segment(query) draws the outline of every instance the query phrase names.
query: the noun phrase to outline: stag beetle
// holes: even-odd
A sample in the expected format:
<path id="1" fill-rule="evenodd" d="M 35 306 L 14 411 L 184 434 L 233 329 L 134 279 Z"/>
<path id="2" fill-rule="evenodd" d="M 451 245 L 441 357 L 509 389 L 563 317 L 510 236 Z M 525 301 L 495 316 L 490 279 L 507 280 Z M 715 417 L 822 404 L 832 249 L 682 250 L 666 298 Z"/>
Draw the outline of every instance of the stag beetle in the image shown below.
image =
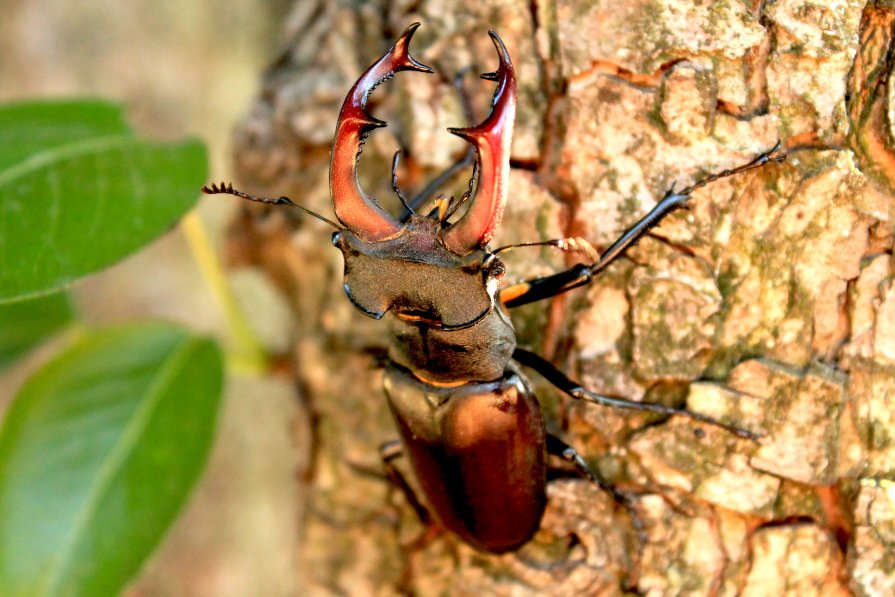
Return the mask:
<path id="1" fill-rule="evenodd" d="M 712 175 L 681 191 L 670 190 L 651 211 L 614 242 L 595 263 L 577 265 L 563 272 L 500 288 L 505 266 L 488 245 L 501 219 L 506 203 L 517 89 L 513 66 L 501 38 L 489 31 L 500 61 L 496 72 L 481 75 L 497 84 L 489 116 L 476 127 L 448 129 L 471 144 L 476 156 L 469 192 L 458 199 L 439 197 L 430 212 L 421 211 L 428 198 L 416 205 L 407 202 L 392 179 L 406 213 L 396 218 L 363 192 L 357 180 L 358 160 L 366 135 L 387 124 L 371 116 L 365 107 L 372 90 L 399 71 L 434 72 L 410 56 L 408 46 L 418 24 L 413 24 L 355 83 L 341 107 L 332 154 L 329 185 L 338 224 L 283 197 L 275 199 L 246 194 L 227 184 L 205 186 L 203 192 L 232 194 L 249 200 L 295 206 L 336 227 L 331 240 L 344 256 L 344 289 L 351 302 L 368 317 L 387 320 L 391 330 L 384 389 L 403 442 L 384 445 L 381 455 L 392 478 L 397 472 L 390 461 L 405 450 L 427 502 L 441 525 L 478 550 L 499 553 L 514 550 L 529 541 L 538 528 L 546 503 L 547 454 L 559 455 L 604 488 L 610 488 L 568 444 L 548 433 L 536 397 L 518 365 L 531 368 L 570 397 L 603 405 L 687 417 L 721 427 L 741 437 L 755 439 L 756 434 L 690 411 L 598 394 L 585 389 L 540 356 L 518 347 L 507 309 L 551 297 L 588 283 L 671 211 L 684 206 L 693 190 L 717 179 L 783 159 L 776 147 L 743 166 Z"/>

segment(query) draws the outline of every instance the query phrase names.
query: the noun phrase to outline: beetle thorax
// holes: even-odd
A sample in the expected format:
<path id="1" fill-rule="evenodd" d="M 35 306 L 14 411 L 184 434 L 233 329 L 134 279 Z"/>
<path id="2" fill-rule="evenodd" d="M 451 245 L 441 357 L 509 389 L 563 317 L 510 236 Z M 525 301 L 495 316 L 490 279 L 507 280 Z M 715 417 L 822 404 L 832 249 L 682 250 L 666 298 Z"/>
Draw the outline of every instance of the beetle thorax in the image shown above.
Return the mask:
<path id="1" fill-rule="evenodd" d="M 431 327 L 448 330 L 472 326 L 491 312 L 497 303 L 498 281 L 505 271 L 502 262 L 486 250 L 477 250 L 464 255 L 455 254 L 440 242 L 440 224 L 427 217 L 413 216 L 401 233 L 391 238 L 376 242 L 365 241 L 347 229 L 334 233 L 332 243 L 342 251 L 345 261 L 344 289 L 356 307 L 369 316 L 379 320 L 387 311 L 405 320 L 424 322 Z"/>
<path id="2" fill-rule="evenodd" d="M 367 242 L 346 229 L 333 234 L 333 242 L 343 253 L 345 261 L 344 290 L 355 306 L 370 317 L 380 319 L 389 311 L 392 330 L 390 353 L 392 360 L 412 371 L 422 379 L 440 383 L 451 383 L 458 380 L 488 381 L 501 376 L 516 344 L 512 324 L 498 300 L 499 280 L 505 270 L 502 261 L 484 249 L 457 256 L 439 241 L 440 226 L 433 219 L 414 216 L 399 235 L 383 241 Z"/>

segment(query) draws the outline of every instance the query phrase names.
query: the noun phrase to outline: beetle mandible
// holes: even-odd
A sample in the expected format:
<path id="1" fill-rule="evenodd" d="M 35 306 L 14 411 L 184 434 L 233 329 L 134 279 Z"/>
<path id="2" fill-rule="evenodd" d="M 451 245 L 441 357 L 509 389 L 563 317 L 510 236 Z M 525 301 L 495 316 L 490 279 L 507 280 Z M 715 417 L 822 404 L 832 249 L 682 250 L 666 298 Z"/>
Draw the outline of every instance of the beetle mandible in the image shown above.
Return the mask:
<path id="1" fill-rule="evenodd" d="M 409 43 L 419 23 L 409 26 L 394 45 L 357 80 L 343 103 L 336 129 L 330 169 L 330 190 L 338 224 L 283 197 L 275 199 L 246 194 L 226 184 L 203 187 L 207 194 L 226 193 L 261 202 L 295 206 L 336 227 L 331 241 L 344 254 L 344 289 L 349 299 L 364 315 L 388 321 L 391 336 L 383 386 L 403 442 L 384 445 L 382 457 L 392 477 L 396 472 L 390 461 L 402 451 L 406 452 L 427 502 L 441 525 L 478 550 L 499 553 L 514 550 L 530 540 L 538 528 L 545 508 L 548 453 L 564 458 L 629 508 L 625 495 L 606 484 L 567 443 L 547 432 L 537 399 L 518 366 L 530 367 L 568 396 L 602 405 L 687 417 L 721 427 L 743 438 L 756 439 L 756 434 L 691 411 L 597 394 L 582 387 L 540 356 L 518 347 L 508 309 L 586 285 L 667 214 L 686 205 L 692 191 L 720 178 L 784 159 L 777 146 L 745 165 L 714 174 L 685 189 L 666 193 L 653 209 L 611 244 L 595 263 L 575 265 L 566 271 L 501 288 L 504 264 L 488 246 L 501 219 L 506 204 L 516 100 L 516 76 L 506 48 L 496 32 L 490 31 L 500 64 L 495 72 L 481 75 L 497 84 L 489 116 L 475 127 L 448 130 L 473 145 L 476 159 L 469 191 L 458 199 L 439 197 L 428 213 L 422 209 L 427 200 L 409 203 L 393 183 L 405 213 L 396 218 L 363 192 L 357 180 L 357 165 L 365 136 L 386 124 L 370 115 L 365 107 L 370 93 L 399 71 L 434 72 L 410 56 Z"/>

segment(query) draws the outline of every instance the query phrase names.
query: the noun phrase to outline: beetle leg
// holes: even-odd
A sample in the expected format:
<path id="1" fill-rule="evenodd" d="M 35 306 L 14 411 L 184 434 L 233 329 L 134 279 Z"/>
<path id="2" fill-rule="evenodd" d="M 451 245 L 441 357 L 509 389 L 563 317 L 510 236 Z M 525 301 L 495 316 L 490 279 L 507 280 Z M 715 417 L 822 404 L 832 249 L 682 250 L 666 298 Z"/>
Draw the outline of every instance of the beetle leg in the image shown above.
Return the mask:
<path id="1" fill-rule="evenodd" d="M 532 368 L 557 388 L 574 399 L 592 402 L 603 406 L 661 414 L 687 417 L 697 421 L 719 427 L 739 437 L 757 442 L 760 437 L 757 433 L 725 423 L 711 417 L 685 409 L 675 408 L 660 404 L 639 402 L 619 397 L 600 394 L 585 389 L 578 383 L 568 377 L 548 361 L 534 353 L 517 347 L 513 354 L 513 359 L 523 365 Z"/>
<path id="2" fill-rule="evenodd" d="M 384 443 L 379 447 L 379 451 L 383 466 L 387 479 L 401 491 L 416 514 L 421 524 L 425 527 L 431 527 L 433 522 L 430 514 L 420 501 L 402 473 L 394 465 L 393 460 L 403 455 L 403 448 L 400 441 L 396 439 Z"/>
<path id="3" fill-rule="evenodd" d="M 395 152 L 393 157 L 391 175 L 391 182 L 393 191 L 400 201 L 408 217 L 416 213 L 412 206 L 408 203 L 406 198 L 398 183 L 397 176 L 397 168 L 400 160 L 401 150 Z"/>
<path id="4" fill-rule="evenodd" d="M 556 435 L 549 433 L 547 435 L 547 453 L 559 457 L 573 465 L 579 474 L 588 479 L 601 489 L 612 494 L 616 501 L 621 504 L 629 500 L 624 499 L 621 493 L 611 483 L 607 481 L 597 469 L 592 469 L 574 448 Z"/>
<path id="5" fill-rule="evenodd" d="M 470 147 L 465 154 L 431 181 L 418 193 L 413 198 L 409 199 L 407 207 L 404 207 L 399 219 L 403 222 L 409 221 L 411 213 L 407 208 L 411 208 L 414 212 L 422 212 L 424 206 L 437 192 L 442 187 L 453 177 L 463 170 L 475 163 L 476 153 L 475 148 Z"/>
<path id="6" fill-rule="evenodd" d="M 644 523 L 637 510 L 634 494 L 620 490 L 604 478 L 598 469 L 590 467 L 577 451 L 570 445 L 560 438 L 548 432 L 547 437 L 547 452 L 552 455 L 557 456 L 573 465 L 578 473 L 589 480 L 603 490 L 610 494 L 616 503 L 625 509 L 638 536 L 638 553 L 635 561 L 639 567 L 640 557 L 643 547 L 648 541 Z"/>
<path id="7" fill-rule="evenodd" d="M 713 174 L 680 191 L 675 191 L 673 186 L 653 209 L 620 236 L 603 254 L 600 259 L 590 265 L 578 264 L 567 270 L 553 275 L 537 278 L 508 287 L 500 292 L 501 301 L 507 308 L 519 306 L 558 295 L 574 288 L 588 284 L 603 270 L 633 245 L 649 230 L 660 223 L 665 216 L 678 209 L 686 206 L 693 191 L 717 180 L 760 167 L 770 162 L 780 162 L 786 159 L 785 153 L 777 153 L 782 145 L 778 142 L 772 149 L 760 155 L 747 164 Z"/>

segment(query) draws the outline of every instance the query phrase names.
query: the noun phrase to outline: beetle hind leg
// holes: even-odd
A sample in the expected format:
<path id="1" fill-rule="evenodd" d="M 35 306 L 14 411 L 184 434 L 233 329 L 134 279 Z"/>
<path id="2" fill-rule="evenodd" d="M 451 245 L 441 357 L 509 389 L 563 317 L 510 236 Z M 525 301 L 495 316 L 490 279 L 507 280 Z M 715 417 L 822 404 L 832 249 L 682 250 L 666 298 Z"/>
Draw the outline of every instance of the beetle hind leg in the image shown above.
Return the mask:
<path id="1" fill-rule="evenodd" d="M 640 536 L 644 531 L 644 525 L 636 510 L 633 494 L 621 490 L 603 477 L 599 470 L 591 467 L 573 447 L 560 438 L 552 434 L 547 435 L 547 450 L 549 454 L 559 457 L 573 465 L 578 473 L 611 495 L 617 504 L 625 508 L 631 518 L 633 525 Z"/>
<path id="2" fill-rule="evenodd" d="M 422 525 L 427 529 L 433 527 L 433 519 L 426 507 L 421 502 L 401 471 L 396 467 L 393 461 L 399 457 L 403 456 L 403 448 L 400 441 L 396 439 L 384 443 L 379 446 L 379 452 L 386 478 L 397 488 L 401 491 Z"/>
<path id="3" fill-rule="evenodd" d="M 556 456 L 573 465 L 578 474 L 589 480 L 612 497 L 616 504 L 625 509 L 637 536 L 637 547 L 634 559 L 634 571 L 633 578 L 637 577 L 643 551 L 649 540 L 644 523 L 637 509 L 635 493 L 623 491 L 602 476 L 599 470 L 590 466 L 573 447 L 560 438 L 548 432 L 547 439 L 547 453 Z"/>

